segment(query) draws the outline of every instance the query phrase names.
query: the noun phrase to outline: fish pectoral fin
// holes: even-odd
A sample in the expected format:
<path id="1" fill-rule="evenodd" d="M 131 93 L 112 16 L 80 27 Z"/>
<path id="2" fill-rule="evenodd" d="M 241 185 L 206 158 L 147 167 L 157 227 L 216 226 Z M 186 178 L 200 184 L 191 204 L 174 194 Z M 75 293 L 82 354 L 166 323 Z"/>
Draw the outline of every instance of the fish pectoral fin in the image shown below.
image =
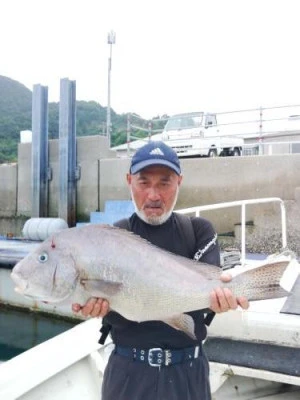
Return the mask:
<path id="1" fill-rule="evenodd" d="M 164 319 L 163 318 L 163 322 L 167 324 L 173 328 L 182 331 L 190 337 L 195 340 L 197 339 L 195 335 L 195 324 L 193 319 L 190 315 L 186 314 L 180 314 L 170 318 Z"/>
<path id="2" fill-rule="evenodd" d="M 109 281 L 93 279 L 81 279 L 81 284 L 84 288 L 84 289 L 92 294 L 92 295 L 100 297 L 107 296 L 111 296 L 115 295 L 121 290 L 122 284 L 123 283 L 117 282 Z"/>

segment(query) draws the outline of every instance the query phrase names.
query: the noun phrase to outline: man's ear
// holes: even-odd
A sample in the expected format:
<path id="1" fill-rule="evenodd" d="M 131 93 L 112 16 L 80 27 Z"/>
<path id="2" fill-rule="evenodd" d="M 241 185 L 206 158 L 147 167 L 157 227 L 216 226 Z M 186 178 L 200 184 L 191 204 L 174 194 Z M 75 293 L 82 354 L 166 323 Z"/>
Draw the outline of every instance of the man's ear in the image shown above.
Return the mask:
<path id="1" fill-rule="evenodd" d="M 127 173 L 126 176 L 127 184 L 130 185 L 131 185 L 131 183 L 132 177 L 130 173 Z"/>
<path id="2" fill-rule="evenodd" d="M 178 186 L 180 186 L 182 182 L 183 178 L 183 175 L 180 175 L 178 178 Z"/>

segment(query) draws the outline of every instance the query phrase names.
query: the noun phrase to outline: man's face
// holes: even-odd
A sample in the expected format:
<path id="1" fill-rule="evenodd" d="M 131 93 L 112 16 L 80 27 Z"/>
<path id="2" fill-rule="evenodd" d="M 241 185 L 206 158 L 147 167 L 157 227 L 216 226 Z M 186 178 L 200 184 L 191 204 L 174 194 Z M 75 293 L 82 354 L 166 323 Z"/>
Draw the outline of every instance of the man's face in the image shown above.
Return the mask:
<path id="1" fill-rule="evenodd" d="M 164 223 L 169 217 L 172 212 L 177 200 L 178 190 L 182 180 L 182 176 L 179 176 L 168 167 L 160 166 L 150 166 L 133 175 L 127 174 L 127 181 L 131 190 L 133 202 L 135 203 L 136 211 L 140 218 L 146 222 L 153 225 L 158 225 Z"/>

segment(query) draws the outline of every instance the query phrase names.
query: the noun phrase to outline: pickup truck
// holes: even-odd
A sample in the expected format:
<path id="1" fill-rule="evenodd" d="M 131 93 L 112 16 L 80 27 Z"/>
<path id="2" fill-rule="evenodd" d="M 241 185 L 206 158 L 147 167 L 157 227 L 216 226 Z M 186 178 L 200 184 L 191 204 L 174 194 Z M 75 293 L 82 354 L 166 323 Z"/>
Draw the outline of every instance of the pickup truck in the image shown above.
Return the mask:
<path id="1" fill-rule="evenodd" d="M 169 118 L 162 133 L 151 136 L 151 140 L 162 140 L 176 151 L 179 157 L 187 157 L 204 156 L 208 157 L 225 156 L 241 156 L 244 143 L 244 139 L 240 137 L 234 136 L 222 131 L 217 124 L 217 119 L 216 114 L 212 113 L 196 112 L 175 115 Z"/>

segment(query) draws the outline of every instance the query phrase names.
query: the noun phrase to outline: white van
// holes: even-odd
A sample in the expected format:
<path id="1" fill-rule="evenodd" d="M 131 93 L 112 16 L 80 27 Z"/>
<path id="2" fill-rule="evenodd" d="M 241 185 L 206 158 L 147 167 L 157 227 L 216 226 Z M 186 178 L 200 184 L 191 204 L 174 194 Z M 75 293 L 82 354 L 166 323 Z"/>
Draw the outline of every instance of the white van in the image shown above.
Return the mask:
<path id="1" fill-rule="evenodd" d="M 218 156 L 238 156 L 242 155 L 242 150 L 244 143 L 244 139 L 220 132 L 220 128 L 217 124 L 217 119 L 216 114 L 212 113 L 196 112 L 175 115 L 169 118 L 162 133 L 152 136 L 151 140 L 161 140 L 173 148 L 177 152 L 178 156 L 184 157 L 203 156 L 213 157 Z"/>

